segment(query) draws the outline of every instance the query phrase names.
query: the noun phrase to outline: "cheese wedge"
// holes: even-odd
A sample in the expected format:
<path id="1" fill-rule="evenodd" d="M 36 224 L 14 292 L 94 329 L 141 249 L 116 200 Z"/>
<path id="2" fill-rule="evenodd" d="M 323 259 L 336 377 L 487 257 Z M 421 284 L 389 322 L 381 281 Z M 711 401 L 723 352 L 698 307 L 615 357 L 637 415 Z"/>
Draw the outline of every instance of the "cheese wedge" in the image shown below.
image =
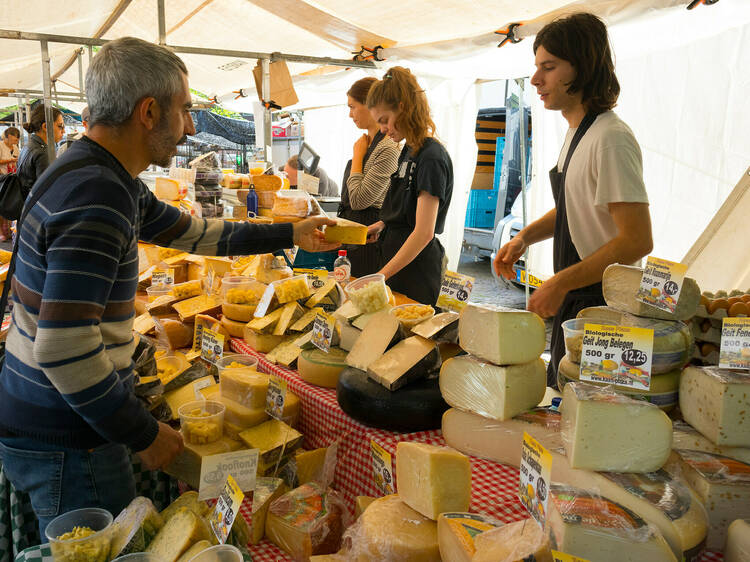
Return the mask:
<path id="1" fill-rule="evenodd" d="M 218 314 L 221 309 L 221 303 L 218 298 L 210 295 L 199 295 L 199 296 L 187 299 L 173 304 L 172 306 L 179 316 L 181 321 L 186 322 L 192 322 L 198 314 L 204 314 L 209 315 Z"/>
<path id="2" fill-rule="evenodd" d="M 347 322 L 337 318 L 336 321 L 336 330 L 339 336 L 339 347 L 347 351 L 351 351 L 362 332 L 361 330 L 353 326 Z"/>
<path id="3" fill-rule="evenodd" d="M 219 396 L 215 398 L 226 406 L 224 418 L 225 422 L 245 429 L 258 425 L 269 418 L 265 411 L 265 401 L 261 407 L 255 408 L 248 407 L 224 396 Z"/>
<path id="4" fill-rule="evenodd" d="M 398 343 L 368 366 L 368 376 L 391 391 L 396 390 L 413 381 L 426 377 L 431 373 L 437 371 L 441 363 L 441 359 L 436 343 L 419 336 L 412 336 Z"/>
<path id="5" fill-rule="evenodd" d="M 251 329 L 246 324 L 244 331 L 243 339 L 250 347 L 259 352 L 263 353 L 267 353 L 271 351 L 285 340 L 285 336 L 281 336 L 270 334 L 265 334 L 257 332 Z"/>
<path id="6" fill-rule="evenodd" d="M 440 343 L 452 343 L 454 344 L 458 342 L 458 325 L 460 315 L 456 312 L 444 312 L 435 315 L 431 318 L 422 322 L 411 328 L 412 333 Z"/>
<path id="7" fill-rule="evenodd" d="M 260 318 L 255 318 L 249 322 L 248 321 L 247 327 L 252 330 L 261 333 L 271 333 L 275 327 L 284 311 L 284 307 L 280 307 Z"/>
<path id="8" fill-rule="evenodd" d="M 185 446 L 182 452 L 176 456 L 170 464 L 162 470 L 168 474 L 182 481 L 195 488 L 199 488 L 200 484 L 200 477 L 202 462 L 204 457 L 236 451 L 245 448 L 244 443 L 226 436 L 224 436 L 215 442 L 203 445 L 195 445 L 185 439 Z"/>
<path id="9" fill-rule="evenodd" d="M 338 300 L 338 292 L 336 280 L 331 278 L 325 282 L 323 286 L 316 290 L 312 296 L 305 302 L 305 306 L 309 308 L 313 308 L 317 306 L 322 302 L 324 298 L 330 295 L 335 295 Z"/>
<path id="10" fill-rule="evenodd" d="M 321 307 L 315 306 L 306 312 L 290 326 L 289 330 L 297 332 L 306 332 L 312 330 L 317 314 L 324 312 Z"/>
<path id="11" fill-rule="evenodd" d="M 170 409 L 172 420 L 179 420 L 178 410 L 181 406 L 189 402 L 196 400 L 196 388 L 200 388 L 204 386 L 214 384 L 215 381 L 212 375 L 207 375 L 172 391 L 164 394 L 164 399 Z"/>
<path id="12" fill-rule="evenodd" d="M 187 509 L 180 509 L 170 518 L 148 546 L 146 551 L 155 555 L 166 562 L 175 562 L 195 542 L 201 540 L 207 540 L 206 529 L 196 514 Z"/>
<path id="13" fill-rule="evenodd" d="M 301 306 L 296 302 L 290 302 L 282 307 L 281 308 L 281 314 L 278 321 L 275 326 L 273 332 L 274 335 L 284 335 L 291 324 L 302 316 L 304 312 Z"/>
<path id="14" fill-rule="evenodd" d="M 207 540 L 201 540 L 191 546 L 176 562 L 190 562 L 196 556 L 201 552 L 211 547 L 211 543 Z"/>
<path id="15" fill-rule="evenodd" d="M 296 338 L 292 338 L 284 341 L 268 353 L 266 355 L 266 360 L 274 364 L 277 364 L 289 367 L 296 363 L 303 349 L 296 343 Z"/>
<path id="16" fill-rule="evenodd" d="M 750 447 L 740 447 L 718 446 L 687 423 L 679 421 L 673 421 L 673 449 L 681 449 L 694 450 L 716 454 L 738 460 L 744 463 L 750 464 Z"/>
<path id="17" fill-rule="evenodd" d="M 391 345 L 397 341 L 399 335 L 400 321 L 387 311 L 381 311 L 375 314 L 362 333 L 347 356 L 347 365 L 366 371 L 370 365 L 380 358 Z"/>
<path id="18" fill-rule="evenodd" d="M 471 562 L 512 562 L 530 560 L 537 562 L 547 561 L 552 562 L 552 558 L 549 535 L 540 528 L 536 522 L 530 519 L 526 519 L 497 527 L 477 535 L 474 541 L 476 552 Z"/>
<path id="19" fill-rule="evenodd" d="M 378 498 L 367 496 L 357 496 L 355 500 L 355 518 L 359 518 L 359 516 Z"/>
<path id="20" fill-rule="evenodd" d="M 343 244 L 362 245 L 366 244 L 368 227 L 359 223 L 345 219 L 337 218 L 335 226 L 326 226 L 325 231 L 325 240 L 328 242 L 337 242 Z"/>
<path id="21" fill-rule="evenodd" d="M 251 525 L 251 544 L 256 545 L 263 539 L 267 514 L 271 503 L 283 494 L 285 489 L 284 483 L 281 478 L 267 477 L 258 477 L 256 480 L 256 486 L 253 495 L 253 501 Z"/>
<path id="22" fill-rule="evenodd" d="M 259 461 L 266 464 L 276 462 L 284 450 L 284 454 L 294 452 L 301 444 L 303 436 L 297 431 L 283 422 L 272 418 L 268 421 L 240 433 L 240 438 L 251 448 L 257 448 L 259 452 Z"/>
<path id="23" fill-rule="evenodd" d="M 724 562 L 744 562 L 750 559 L 750 520 L 736 520 L 729 526 L 726 546 L 724 550 Z"/>
<path id="24" fill-rule="evenodd" d="M 298 361 L 298 371 L 301 378 L 307 382 L 314 385 L 329 388 L 336 388 L 338 382 L 339 374 L 347 367 L 346 358 L 347 354 L 344 350 L 333 347 L 326 353 L 316 348 L 302 351 Z"/>
<path id="25" fill-rule="evenodd" d="M 164 519 L 156 510 L 150 499 L 142 496 L 134 498 L 130 503 L 114 520 L 110 553 L 111 557 L 122 556 L 136 552 L 140 552 L 144 550 L 164 524 Z"/>
<path id="26" fill-rule="evenodd" d="M 475 540 L 479 535 L 496 528 L 500 523 L 482 515 L 460 512 L 447 512 L 439 515 L 437 520 L 438 528 L 438 538 L 440 553 L 443 560 L 449 560 L 453 562 L 472 562 L 476 553 Z M 500 558 L 495 558 L 492 562 L 497 562 Z"/>

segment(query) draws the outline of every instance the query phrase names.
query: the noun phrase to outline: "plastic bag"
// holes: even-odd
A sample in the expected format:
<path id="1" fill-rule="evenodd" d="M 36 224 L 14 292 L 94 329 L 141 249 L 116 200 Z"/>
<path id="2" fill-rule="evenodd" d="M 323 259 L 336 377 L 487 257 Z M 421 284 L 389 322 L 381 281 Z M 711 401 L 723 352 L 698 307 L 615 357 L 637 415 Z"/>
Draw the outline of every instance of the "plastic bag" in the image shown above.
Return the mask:
<path id="1" fill-rule="evenodd" d="M 272 209 L 272 214 L 276 216 L 287 216 L 304 218 L 310 214 L 312 208 L 311 201 L 311 197 L 307 192 L 301 191 L 287 191 L 277 192 Z"/>

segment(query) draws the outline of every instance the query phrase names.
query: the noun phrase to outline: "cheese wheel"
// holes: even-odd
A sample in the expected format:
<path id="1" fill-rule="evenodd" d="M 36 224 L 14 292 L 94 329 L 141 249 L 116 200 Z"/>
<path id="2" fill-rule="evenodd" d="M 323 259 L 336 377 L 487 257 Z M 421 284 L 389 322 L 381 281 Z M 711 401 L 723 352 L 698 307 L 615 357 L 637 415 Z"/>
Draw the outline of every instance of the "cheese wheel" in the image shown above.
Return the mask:
<path id="1" fill-rule="evenodd" d="M 228 303 L 226 302 L 222 304 L 222 314 L 229 319 L 246 323 L 253 319 L 254 313 L 258 305 L 240 304 Z"/>
<path id="2" fill-rule="evenodd" d="M 240 338 L 244 337 L 244 330 L 246 322 L 237 321 L 223 316 L 221 322 L 221 323 L 224 328 L 229 334 L 230 336 Z"/>
<path id="3" fill-rule="evenodd" d="M 307 382 L 314 385 L 329 388 L 336 388 L 340 374 L 347 366 L 346 360 L 347 352 L 341 349 L 333 347 L 327 354 L 318 348 L 313 349 L 303 350 L 298 360 L 298 369 L 300 377 Z"/>

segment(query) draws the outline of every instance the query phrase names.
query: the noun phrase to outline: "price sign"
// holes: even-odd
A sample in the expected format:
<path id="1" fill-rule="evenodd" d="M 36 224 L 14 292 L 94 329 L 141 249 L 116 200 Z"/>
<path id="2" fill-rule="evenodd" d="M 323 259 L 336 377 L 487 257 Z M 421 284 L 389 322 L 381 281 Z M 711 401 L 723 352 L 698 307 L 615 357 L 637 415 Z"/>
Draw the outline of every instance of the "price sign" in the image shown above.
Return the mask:
<path id="1" fill-rule="evenodd" d="M 312 289 L 316 290 L 322 288 L 328 280 L 329 272 L 325 269 L 294 268 L 293 269 L 294 275 L 306 275 L 308 283 Z"/>
<path id="2" fill-rule="evenodd" d="M 321 350 L 328 353 L 332 343 L 335 326 L 335 319 L 332 315 L 328 315 L 323 313 L 318 313 L 314 321 L 312 337 L 312 343 Z"/>
<path id="3" fill-rule="evenodd" d="M 382 494 L 387 495 L 394 494 L 392 459 L 390 454 L 377 443 L 371 439 L 370 444 L 373 466 L 373 476 L 375 484 Z"/>
<path id="4" fill-rule="evenodd" d="M 457 312 L 459 312 L 467 305 L 473 286 L 474 278 L 454 272 L 446 271 L 441 284 L 440 293 L 436 305 L 441 308 Z"/>
<path id="5" fill-rule="evenodd" d="M 733 318 L 724 318 L 722 324 L 720 351 L 719 367 L 723 368 L 738 369 L 750 369 L 750 318 L 746 317 L 737 317 Z"/>
<path id="6" fill-rule="evenodd" d="M 594 324 L 586 323 L 583 335 L 580 368 L 580 380 L 610 384 L 640 390 L 650 390 L 653 341 L 653 329 Z"/>
<path id="7" fill-rule="evenodd" d="M 220 544 L 225 543 L 244 498 L 244 494 L 237 484 L 233 477 L 229 473 L 224 487 L 209 518 L 209 523 L 214 533 Z"/>
<path id="8" fill-rule="evenodd" d="M 551 553 L 553 557 L 554 562 L 589 562 L 588 560 L 575 556 L 565 553 L 554 550 L 552 550 Z"/>
<path id="9" fill-rule="evenodd" d="M 154 269 L 152 273 L 152 284 L 157 285 L 161 284 L 170 285 L 174 284 L 174 269 Z"/>
<path id="10" fill-rule="evenodd" d="M 287 390 L 287 381 L 276 376 L 272 375 L 269 379 L 269 384 L 266 399 L 266 412 L 272 417 L 278 420 L 282 420 Z"/>
<path id="11" fill-rule="evenodd" d="M 201 357 L 205 360 L 211 363 L 215 363 L 223 357 L 224 343 L 224 335 L 204 327 L 201 333 Z"/>
<path id="12" fill-rule="evenodd" d="M 636 294 L 636 299 L 658 309 L 674 313 L 676 308 L 687 269 L 687 265 L 649 256 L 644 270 L 640 286 Z"/>
<path id="13" fill-rule="evenodd" d="M 524 431 L 522 446 L 522 453 L 520 470 L 519 491 L 518 495 L 522 504 L 542 528 L 544 527 L 548 511 L 549 491 L 552 460 L 551 454 L 537 441 Z"/>
<path id="14" fill-rule="evenodd" d="M 259 450 L 255 449 L 231 452 L 203 457 L 201 464 L 201 471 L 199 483 L 199 500 L 218 498 L 221 494 L 228 476 L 232 473 L 238 488 L 244 492 L 249 492 L 255 490 Z"/>

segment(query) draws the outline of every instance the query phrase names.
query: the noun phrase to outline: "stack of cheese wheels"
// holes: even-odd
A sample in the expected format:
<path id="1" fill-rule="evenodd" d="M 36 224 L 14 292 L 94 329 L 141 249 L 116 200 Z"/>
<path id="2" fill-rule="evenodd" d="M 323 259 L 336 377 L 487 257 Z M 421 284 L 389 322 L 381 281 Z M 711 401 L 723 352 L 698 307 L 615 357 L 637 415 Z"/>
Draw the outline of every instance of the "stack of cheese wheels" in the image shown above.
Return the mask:
<path id="1" fill-rule="evenodd" d="M 222 324 L 232 337 L 243 337 L 245 325 L 253 319 L 255 311 L 260 300 L 266 290 L 266 285 L 256 281 L 250 277 L 236 276 L 223 278 L 222 285 L 223 302 L 222 307 Z"/>
<path id="2" fill-rule="evenodd" d="M 347 368 L 346 358 L 347 352 L 337 347 L 331 347 L 327 353 L 317 348 L 303 350 L 298 359 L 298 369 L 300 377 L 308 383 L 319 386 L 329 388 L 336 388 L 340 373 Z"/>

